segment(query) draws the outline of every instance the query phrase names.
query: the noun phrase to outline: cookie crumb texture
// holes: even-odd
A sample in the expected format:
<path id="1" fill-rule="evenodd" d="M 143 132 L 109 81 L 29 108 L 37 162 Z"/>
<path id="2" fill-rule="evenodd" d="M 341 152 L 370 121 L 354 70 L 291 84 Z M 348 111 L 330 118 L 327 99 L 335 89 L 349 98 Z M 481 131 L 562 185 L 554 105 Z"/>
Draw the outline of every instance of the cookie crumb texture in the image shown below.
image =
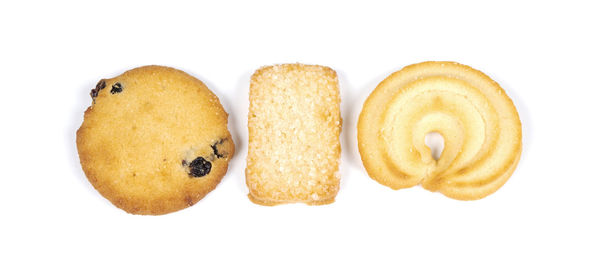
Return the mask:
<path id="1" fill-rule="evenodd" d="M 93 102 L 84 115 L 84 121 L 77 133 L 77 146 L 82 167 L 91 184 L 106 198 L 118 207 L 130 213 L 137 214 L 160 215 L 180 210 L 196 203 L 215 187 L 226 173 L 229 160 L 234 154 L 234 145 L 227 127 L 227 114 L 216 96 L 199 80 L 179 70 L 160 66 L 145 66 L 128 71 L 115 78 L 101 80 L 91 94 Z"/>
<path id="2" fill-rule="evenodd" d="M 338 80 L 335 71 L 329 68 L 315 65 L 286 64 L 266 67 L 257 70 L 252 77 L 250 87 L 250 105 L 248 121 L 249 135 L 249 148 L 246 172 L 246 180 L 249 190 L 249 197 L 252 202 L 263 205 L 300 202 L 315 205 L 332 203 L 339 189 L 339 161 L 341 152 L 339 138 L 341 130 L 340 103 Z"/>
<path id="3" fill-rule="evenodd" d="M 522 148 L 521 122 L 515 106 L 500 86 L 485 74 L 468 66 L 452 62 L 426 62 L 408 66 L 388 77 L 378 85 L 365 102 L 357 125 L 359 151 L 366 170 L 371 178 L 393 189 L 405 188 L 419 185 L 428 190 L 441 193 L 451 198 L 462 200 L 481 199 L 495 192 L 508 180 L 518 164 Z M 444 149 L 439 159 L 433 159 L 430 148 L 425 144 L 425 136 L 432 131 L 444 136 Z"/>

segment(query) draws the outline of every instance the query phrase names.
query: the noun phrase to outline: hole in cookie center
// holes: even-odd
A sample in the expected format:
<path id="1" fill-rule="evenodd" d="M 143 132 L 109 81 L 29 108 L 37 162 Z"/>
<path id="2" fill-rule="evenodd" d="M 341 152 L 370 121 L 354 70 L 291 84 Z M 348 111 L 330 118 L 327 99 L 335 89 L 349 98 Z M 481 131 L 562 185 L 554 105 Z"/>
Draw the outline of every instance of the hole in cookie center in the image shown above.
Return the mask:
<path id="1" fill-rule="evenodd" d="M 431 150 L 432 157 L 437 161 L 439 159 L 444 148 L 444 139 L 442 135 L 437 132 L 431 132 L 425 135 L 425 143 Z"/>

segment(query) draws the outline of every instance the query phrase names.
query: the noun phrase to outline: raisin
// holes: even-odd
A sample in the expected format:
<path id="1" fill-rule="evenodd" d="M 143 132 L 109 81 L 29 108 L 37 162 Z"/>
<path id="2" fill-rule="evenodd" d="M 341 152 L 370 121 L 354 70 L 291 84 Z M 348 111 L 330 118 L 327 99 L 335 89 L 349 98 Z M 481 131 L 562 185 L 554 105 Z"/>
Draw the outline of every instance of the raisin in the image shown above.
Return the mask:
<path id="1" fill-rule="evenodd" d="M 112 86 L 110 93 L 113 94 L 122 92 L 123 88 L 121 84 L 118 82 L 113 85 Z"/>
<path id="2" fill-rule="evenodd" d="M 220 140 L 216 142 L 212 145 L 211 146 L 213 153 L 217 158 L 222 158 L 226 156 L 224 154 L 220 154 L 218 150 L 217 145 L 221 144 L 226 140 L 224 139 L 220 139 Z"/>
<path id="3" fill-rule="evenodd" d="M 212 165 L 209 161 L 206 161 L 203 157 L 199 157 L 195 159 L 189 164 L 189 175 L 192 177 L 201 177 L 206 175 L 210 172 Z"/>
<path id="4" fill-rule="evenodd" d="M 103 79 L 99 81 L 94 89 L 91 90 L 90 95 L 93 98 L 91 99 L 95 99 L 98 95 L 99 91 L 106 87 L 106 84 L 104 79 Z"/>

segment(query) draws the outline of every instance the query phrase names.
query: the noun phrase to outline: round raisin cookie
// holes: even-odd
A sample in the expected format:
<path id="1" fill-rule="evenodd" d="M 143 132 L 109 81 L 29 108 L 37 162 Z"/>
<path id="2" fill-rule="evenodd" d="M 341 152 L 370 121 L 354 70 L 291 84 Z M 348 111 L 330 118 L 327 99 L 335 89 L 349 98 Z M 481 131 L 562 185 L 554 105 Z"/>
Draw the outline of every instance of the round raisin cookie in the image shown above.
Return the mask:
<path id="1" fill-rule="evenodd" d="M 114 78 L 101 80 L 91 92 L 93 103 L 85 112 L 83 123 L 77 133 L 77 146 L 82 167 L 88 179 L 99 192 L 116 206 L 130 213 L 156 215 L 170 213 L 193 205 L 215 188 L 227 171 L 228 163 L 234 152 L 234 144 L 227 128 L 228 115 L 215 95 L 199 80 L 182 71 L 163 66 L 145 66 L 128 71 Z"/>

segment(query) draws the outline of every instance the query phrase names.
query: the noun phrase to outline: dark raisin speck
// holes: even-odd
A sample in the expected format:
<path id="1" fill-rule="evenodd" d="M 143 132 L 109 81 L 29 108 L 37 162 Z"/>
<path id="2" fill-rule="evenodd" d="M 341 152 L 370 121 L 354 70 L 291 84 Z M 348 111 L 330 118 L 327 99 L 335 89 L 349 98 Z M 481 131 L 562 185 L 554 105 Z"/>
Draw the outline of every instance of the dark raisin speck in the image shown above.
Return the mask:
<path id="1" fill-rule="evenodd" d="M 90 95 L 94 100 L 98 95 L 99 91 L 106 87 L 106 85 L 105 80 L 100 80 L 97 84 L 95 88 L 91 90 Z"/>
<path id="2" fill-rule="evenodd" d="M 123 88 L 121 84 L 118 82 L 114 84 L 113 83 L 110 93 L 113 94 L 122 92 Z"/>
<path id="3" fill-rule="evenodd" d="M 201 177 L 206 175 L 210 172 L 212 165 L 209 161 L 206 161 L 203 157 L 199 157 L 195 159 L 189 164 L 189 175 L 192 177 Z"/>
<path id="4" fill-rule="evenodd" d="M 217 147 L 218 145 L 223 143 L 225 140 L 226 139 L 222 139 L 216 142 L 212 145 L 211 146 L 213 153 L 217 158 L 222 158 L 226 156 L 224 154 L 220 154 Z"/>

